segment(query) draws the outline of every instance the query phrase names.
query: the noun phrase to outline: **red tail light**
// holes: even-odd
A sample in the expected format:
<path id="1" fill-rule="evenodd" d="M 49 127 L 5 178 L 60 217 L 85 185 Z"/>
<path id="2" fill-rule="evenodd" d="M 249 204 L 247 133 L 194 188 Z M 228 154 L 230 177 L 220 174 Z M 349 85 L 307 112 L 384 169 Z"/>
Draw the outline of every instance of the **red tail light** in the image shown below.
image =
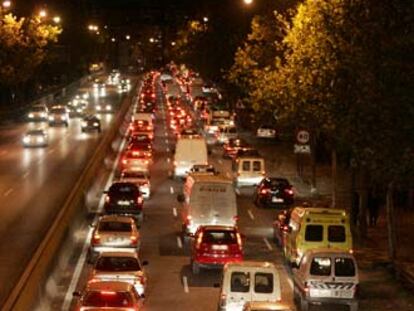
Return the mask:
<path id="1" fill-rule="evenodd" d="M 287 193 L 289 195 L 293 195 L 294 193 L 295 192 L 291 189 L 285 189 L 285 193 Z"/>
<path id="2" fill-rule="evenodd" d="M 110 203 L 110 196 L 108 195 L 106 195 L 105 200 L 106 203 Z"/>
<path id="3" fill-rule="evenodd" d="M 138 238 L 135 236 L 131 236 L 130 239 L 132 245 L 137 245 L 138 241 Z"/>
<path id="4" fill-rule="evenodd" d="M 265 189 L 261 189 L 260 192 L 262 195 L 265 195 L 269 193 L 270 191 L 270 189 L 263 188 Z"/>
<path id="5" fill-rule="evenodd" d="M 98 233 L 94 233 L 92 239 L 92 244 L 95 245 L 100 244 L 100 235 Z"/>
<path id="6" fill-rule="evenodd" d="M 239 216 L 237 215 L 236 215 L 234 217 L 233 215 L 233 220 L 236 224 L 239 220 Z"/>
<path id="7" fill-rule="evenodd" d="M 137 199 L 137 203 L 140 204 L 144 203 L 143 202 L 143 200 L 142 196 L 139 196 Z"/>
<path id="8" fill-rule="evenodd" d="M 122 161 L 122 165 L 123 163 L 124 165 L 128 163 L 129 162 L 125 159 L 123 159 Z"/>

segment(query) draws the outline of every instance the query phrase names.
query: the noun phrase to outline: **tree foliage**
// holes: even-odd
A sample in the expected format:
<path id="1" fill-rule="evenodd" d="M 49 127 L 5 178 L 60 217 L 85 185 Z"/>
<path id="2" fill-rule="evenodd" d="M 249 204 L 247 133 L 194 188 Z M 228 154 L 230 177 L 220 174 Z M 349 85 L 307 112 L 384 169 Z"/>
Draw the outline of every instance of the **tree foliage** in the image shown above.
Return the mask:
<path id="1" fill-rule="evenodd" d="M 56 42 L 61 31 L 61 28 L 44 22 L 37 17 L 27 18 L 19 18 L 10 14 L 6 14 L 0 10 L 0 84 L 6 87 L 13 87 L 28 80 L 32 76 L 36 69 L 44 60 L 46 56 L 46 47 L 52 42 Z"/>

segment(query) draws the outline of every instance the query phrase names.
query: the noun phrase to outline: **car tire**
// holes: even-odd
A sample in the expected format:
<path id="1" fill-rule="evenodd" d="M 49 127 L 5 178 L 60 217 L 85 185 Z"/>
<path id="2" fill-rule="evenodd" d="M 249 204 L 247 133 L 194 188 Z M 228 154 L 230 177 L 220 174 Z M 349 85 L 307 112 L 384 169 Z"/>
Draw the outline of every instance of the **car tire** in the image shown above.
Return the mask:
<path id="1" fill-rule="evenodd" d="M 194 262 L 192 262 L 192 270 L 193 274 L 197 275 L 198 274 L 200 273 L 200 267 L 198 263 Z"/>
<path id="2" fill-rule="evenodd" d="M 300 299 L 300 310 L 303 311 L 309 311 L 309 303 L 301 294 Z"/>

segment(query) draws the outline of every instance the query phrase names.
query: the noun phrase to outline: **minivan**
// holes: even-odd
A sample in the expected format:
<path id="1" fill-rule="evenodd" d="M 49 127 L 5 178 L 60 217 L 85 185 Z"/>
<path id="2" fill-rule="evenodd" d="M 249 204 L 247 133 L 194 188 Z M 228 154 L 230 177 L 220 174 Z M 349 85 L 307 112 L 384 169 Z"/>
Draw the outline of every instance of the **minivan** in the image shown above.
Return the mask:
<path id="1" fill-rule="evenodd" d="M 203 164 L 205 165 L 208 164 L 208 153 L 206 143 L 204 139 L 200 137 L 196 138 L 187 138 L 183 137 L 178 139 L 177 142 L 174 155 L 174 169 L 173 173 L 174 177 L 185 177 L 186 175 L 194 165 Z"/>
<path id="2" fill-rule="evenodd" d="M 236 188 L 247 186 L 256 186 L 261 182 L 265 175 L 265 162 L 263 158 L 259 156 L 242 156 L 236 158 L 233 163 L 233 168 L 234 180 Z"/>
<path id="3" fill-rule="evenodd" d="M 223 273 L 223 277 L 220 291 L 220 295 L 218 307 L 218 311 L 242 311 L 245 304 L 252 301 L 258 302 L 262 301 L 271 302 L 281 302 L 281 291 L 279 274 L 275 265 L 269 262 L 245 261 L 238 263 L 229 263 L 224 266 Z M 214 284 L 217 288 L 220 285 Z"/>

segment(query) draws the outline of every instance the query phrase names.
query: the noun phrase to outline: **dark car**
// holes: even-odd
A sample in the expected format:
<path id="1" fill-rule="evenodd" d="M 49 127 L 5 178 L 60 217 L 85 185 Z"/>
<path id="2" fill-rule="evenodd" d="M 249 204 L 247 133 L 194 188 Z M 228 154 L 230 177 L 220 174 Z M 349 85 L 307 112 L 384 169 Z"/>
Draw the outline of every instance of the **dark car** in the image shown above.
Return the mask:
<path id="1" fill-rule="evenodd" d="M 116 182 L 111 185 L 108 191 L 103 192 L 106 194 L 105 201 L 104 209 L 106 214 L 128 215 L 133 217 L 141 223 L 143 219 L 143 205 L 144 199 L 138 188 L 135 184 L 127 182 Z"/>
<path id="2" fill-rule="evenodd" d="M 294 192 L 292 186 L 287 179 L 283 178 L 273 177 L 265 177 L 257 186 L 254 195 L 254 201 L 256 205 L 261 206 L 284 206 L 293 204 L 294 200 Z"/>
<path id="3" fill-rule="evenodd" d="M 246 149 L 246 151 L 249 147 L 249 145 L 247 143 L 240 139 L 229 139 L 229 141 L 223 145 L 223 157 L 226 158 L 234 158 L 239 150 Z"/>
<path id="4" fill-rule="evenodd" d="M 87 115 L 82 119 L 81 126 L 81 130 L 82 132 L 91 131 L 96 131 L 101 132 L 101 123 L 99 118 L 93 115 Z"/>

